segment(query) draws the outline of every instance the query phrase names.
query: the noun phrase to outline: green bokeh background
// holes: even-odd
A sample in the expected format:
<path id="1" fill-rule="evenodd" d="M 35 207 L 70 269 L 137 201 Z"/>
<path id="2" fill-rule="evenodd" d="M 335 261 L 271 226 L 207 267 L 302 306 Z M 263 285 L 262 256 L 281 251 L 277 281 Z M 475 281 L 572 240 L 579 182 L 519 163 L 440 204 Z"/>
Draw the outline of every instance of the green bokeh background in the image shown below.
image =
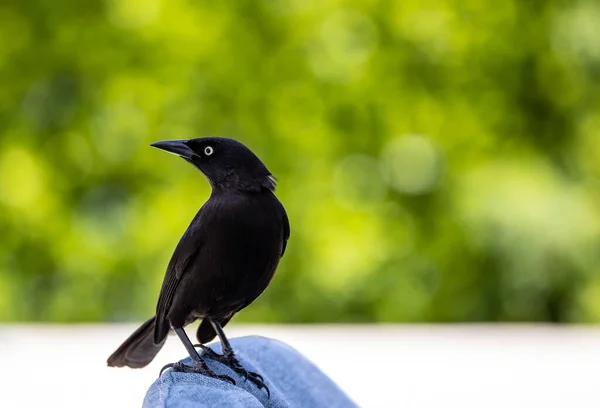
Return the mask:
<path id="1" fill-rule="evenodd" d="M 240 1 L 174 0 L 41 1 L 2 0 L 0 12 L 0 320 L 69 322 L 138 320 L 152 315 L 164 270 L 177 241 L 210 192 L 207 181 L 186 162 L 148 147 L 153 141 L 216 135 L 236 138 L 251 147 L 279 179 L 278 195 L 289 212 L 292 230 L 288 251 L 270 288 L 236 321 L 299 322 L 600 321 L 600 4 L 595 1 L 529 1 L 421 0 L 386 1 L 244 0 Z"/>

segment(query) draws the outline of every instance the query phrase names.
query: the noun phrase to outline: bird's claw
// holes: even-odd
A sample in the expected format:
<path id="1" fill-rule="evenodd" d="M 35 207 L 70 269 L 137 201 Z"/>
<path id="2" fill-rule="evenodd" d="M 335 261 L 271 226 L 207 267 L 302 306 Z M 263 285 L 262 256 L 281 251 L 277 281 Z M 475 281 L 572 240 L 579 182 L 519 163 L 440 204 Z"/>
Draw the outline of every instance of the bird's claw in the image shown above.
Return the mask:
<path id="1" fill-rule="evenodd" d="M 233 385 L 237 385 L 234 379 L 226 375 L 219 375 L 214 372 L 207 367 L 204 367 L 198 364 L 195 364 L 191 367 L 186 365 L 181 362 L 166 364 L 161 370 L 159 376 L 167 369 L 170 368 L 175 372 L 196 373 L 204 375 L 208 377 L 219 379 L 230 383 Z"/>
<path id="2" fill-rule="evenodd" d="M 202 355 L 206 355 L 217 361 L 221 361 L 221 359 L 223 356 L 217 353 L 210 348 L 202 344 L 194 344 L 193 346 L 196 348 L 201 348 L 202 350 Z"/>
<path id="3" fill-rule="evenodd" d="M 244 376 L 245 380 L 248 380 L 254 384 L 259 390 L 264 388 L 266 392 L 269 399 L 270 399 L 270 391 L 268 387 L 265 383 L 262 376 L 257 373 L 245 370 L 242 367 L 239 371 L 234 369 L 239 374 Z"/>
<path id="4" fill-rule="evenodd" d="M 163 373 L 164 371 L 170 368 L 173 368 L 177 363 L 169 363 L 162 367 L 159 374 L 159 378 Z M 174 369 L 175 371 L 177 370 L 175 369 Z"/>
<path id="5" fill-rule="evenodd" d="M 210 348 L 202 344 L 195 344 L 194 347 L 198 347 L 202 349 L 202 355 L 206 355 L 214 360 L 222 363 L 244 378 L 244 382 L 248 380 L 255 384 L 259 390 L 264 388 L 269 398 L 270 398 L 270 391 L 266 384 L 265 384 L 263 376 L 254 372 L 248 371 L 244 368 L 233 354 L 229 354 L 223 355 L 219 354 Z"/>
<path id="6" fill-rule="evenodd" d="M 246 378 L 250 380 L 259 390 L 264 388 L 267 394 L 268 399 L 270 399 L 270 391 L 268 387 L 264 382 L 261 375 L 254 372 L 250 372 L 246 371 L 247 375 L 247 377 Z"/>
<path id="7" fill-rule="evenodd" d="M 259 374 L 255 372 L 248 372 L 249 376 L 251 376 L 264 383 L 264 378 Z"/>
<path id="8" fill-rule="evenodd" d="M 255 381 L 253 380 L 259 381 L 264 383 L 264 378 L 259 374 L 255 372 L 248 371 L 235 359 L 233 359 L 229 361 L 231 361 L 231 365 L 230 367 L 239 374 L 244 377 L 245 381 L 246 380 L 250 379 L 253 383 Z M 255 383 L 260 388 L 259 384 Z"/>

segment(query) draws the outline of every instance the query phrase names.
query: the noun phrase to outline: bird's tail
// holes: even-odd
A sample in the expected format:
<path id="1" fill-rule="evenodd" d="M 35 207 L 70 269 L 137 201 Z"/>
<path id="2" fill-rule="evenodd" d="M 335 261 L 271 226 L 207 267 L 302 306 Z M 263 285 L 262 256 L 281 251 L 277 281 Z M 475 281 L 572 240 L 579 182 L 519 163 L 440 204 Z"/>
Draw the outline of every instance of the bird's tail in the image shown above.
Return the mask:
<path id="1" fill-rule="evenodd" d="M 131 368 L 141 368 L 149 364 L 154 358 L 160 350 L 166 341 L 166 337 L 158 344 L 154 343 L 154 332 L 156 317 L 152 317 L 138 328 L 107 360 L 108 366 L 117 367 L 122 367 L 127 366 Z"/>

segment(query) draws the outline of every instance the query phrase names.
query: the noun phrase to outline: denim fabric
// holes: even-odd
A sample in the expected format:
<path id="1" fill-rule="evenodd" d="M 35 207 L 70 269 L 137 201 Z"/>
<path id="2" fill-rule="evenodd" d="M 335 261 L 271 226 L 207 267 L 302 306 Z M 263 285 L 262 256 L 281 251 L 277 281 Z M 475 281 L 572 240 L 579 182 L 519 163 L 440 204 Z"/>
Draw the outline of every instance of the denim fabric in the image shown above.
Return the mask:
<path id="1" fill-rule="evenodd" d="M 350 400 L 339 387 L 312 363 L 286 344 L 275 340 L 255 336 L 231 339 L 232 346 L 242 365 L 249 371 L 253 371 L 263 375 L 272 397 L 268 400 L 265 390 L 259 390 L 255 385 L 239 376 L 227 367 L 207 357 L 204 357 L 210 368 L 218 374 L 230 376 L 236 381 L 236 385 L 197 374 L 166 371 L 149 389 L 143 403 L 143 408 L 166 407 L 223 407 L 227 408 L 240 407 L 306 407 L 317 408 L 321 407 L 334 408 L 356 407 L 355 403 Z M 221 345 L 215 344 L 210 347 L 221 354 Z M 190 358 L 182 361 L 190 366 Z"/>

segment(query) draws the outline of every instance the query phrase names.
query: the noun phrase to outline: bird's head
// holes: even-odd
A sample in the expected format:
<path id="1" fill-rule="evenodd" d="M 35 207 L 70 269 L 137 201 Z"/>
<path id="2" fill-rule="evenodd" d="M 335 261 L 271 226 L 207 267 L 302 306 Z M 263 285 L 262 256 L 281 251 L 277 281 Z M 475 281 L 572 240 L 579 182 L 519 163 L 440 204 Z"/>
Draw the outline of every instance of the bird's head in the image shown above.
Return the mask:
<path id="1" fill-rule="evenodd" d="M 150 145 L 156 148 L 180 156 L 201 171 L 209 181 L 213 189 L 233 189 L 243 191 L 275 190 L 276 180 L 257 156 L 251 150 L 241 143 L 232 139 L 216 137 L 207 137 L 187 140 L 160 141 Z"/>

